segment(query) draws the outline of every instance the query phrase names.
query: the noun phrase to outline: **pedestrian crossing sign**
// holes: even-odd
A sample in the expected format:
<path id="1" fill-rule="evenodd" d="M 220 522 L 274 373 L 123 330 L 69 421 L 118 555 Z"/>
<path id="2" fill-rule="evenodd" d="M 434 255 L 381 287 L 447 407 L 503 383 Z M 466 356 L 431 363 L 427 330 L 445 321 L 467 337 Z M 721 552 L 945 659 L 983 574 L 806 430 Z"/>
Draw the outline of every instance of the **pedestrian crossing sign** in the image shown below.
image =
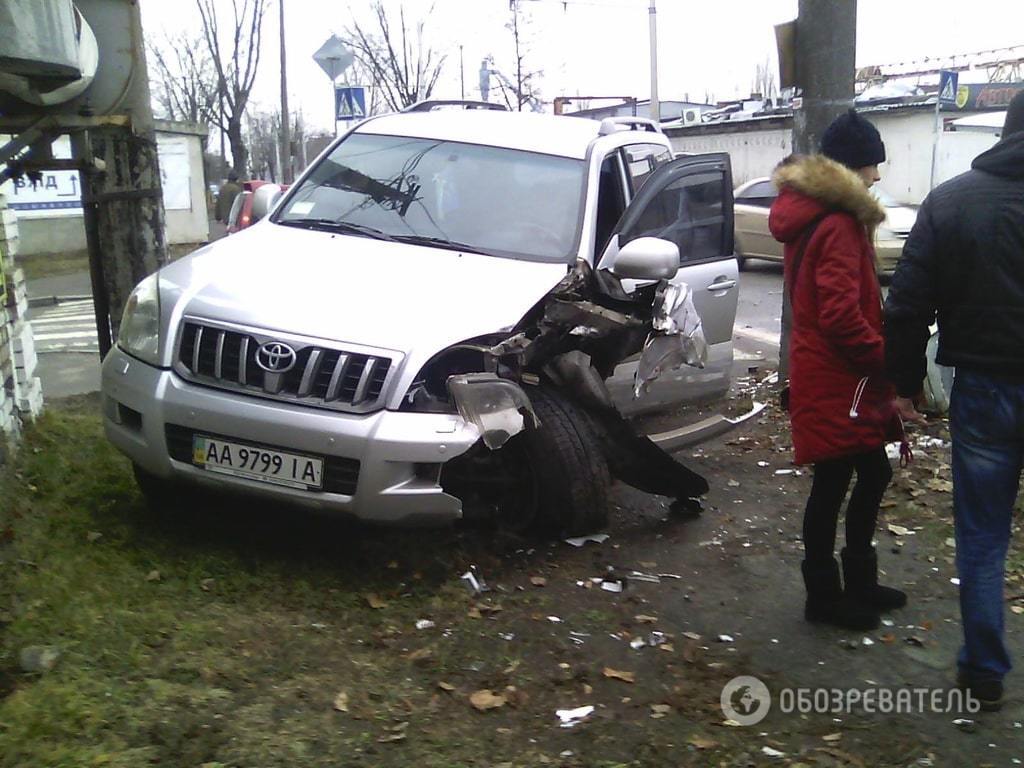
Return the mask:
<path id="1" fill-rule="evenodd" d="M 954 104 L 957 102 L 958 80 L 958 73 L 954 71 L 941 70 L 940 75 L 940 79 L 938 100 L 940 104 Z"/>
<path id="2" fill-rule="evenodd" d="M 340 86 L 335 88 L 335 112 L 337 120 L 359 120 L 366 117 L 366 87 L 356 87 Z"/>

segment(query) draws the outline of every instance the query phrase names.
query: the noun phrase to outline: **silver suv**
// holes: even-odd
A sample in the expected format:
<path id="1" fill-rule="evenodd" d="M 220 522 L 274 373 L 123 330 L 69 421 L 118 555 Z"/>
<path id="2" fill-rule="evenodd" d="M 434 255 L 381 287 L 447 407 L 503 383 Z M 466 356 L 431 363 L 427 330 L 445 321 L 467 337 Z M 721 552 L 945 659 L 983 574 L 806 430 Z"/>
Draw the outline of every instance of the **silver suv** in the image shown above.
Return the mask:
<path id="1" fill-rule="evenodd" d="M 151 497 L 167 499 L 171 485 L 184 481 L 389 523 L 441 522 L 471 515 L 493 516 L 510 528 L 570 535 L 604 525 L 611 477 L 684 502 L 707 491 L 706 483 L 633 430 L 622 414 L 721 395 L 728 387 L 738 286 L 733 241 L 731 173 L 724 154 L 672 158 L 669 141 L 654 125 L 641 120 L 590 120 L 479 109 L 437 109 L 424 103 L 401 113 L 363 121 L 323 153 L 260 223 L 165 267 L 139 284 L 127 304 L 116 347 L 103 364 L 105 427 L 109 439 L 133 461 L 142 488 Z"/>

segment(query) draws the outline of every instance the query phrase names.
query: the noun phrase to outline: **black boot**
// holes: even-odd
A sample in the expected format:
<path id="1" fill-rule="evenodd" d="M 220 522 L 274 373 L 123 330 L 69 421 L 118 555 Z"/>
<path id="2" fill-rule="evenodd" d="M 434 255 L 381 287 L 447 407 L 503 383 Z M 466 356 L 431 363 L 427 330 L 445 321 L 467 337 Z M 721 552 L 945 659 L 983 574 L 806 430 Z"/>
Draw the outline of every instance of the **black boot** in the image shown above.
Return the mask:
<path id="1" fill-rule="evenodd" d="M 855 554 L 844 548 L 842 552 L 843 572 L 846 596 L 866 604 L 880 612 L 884 612 L 904 607 L 907 602 L 907 595 L 899 590 L 879 585 L 877 580 L 878 574 L 877 556 L 873 547 L 863 554 Z"/>
<path id="2" fill-rule="evenodd" d="M 833 558 L 821 562 L 803 561 L 802 570 L 807 593 L 805 608 L 805 617 L 808 621 L 825 623 L 847 629 L 863 631 L 876 629 L 880 622 L 878 613 L 872 608 L 845 595 L 841 584 L 839 567 Z"/>

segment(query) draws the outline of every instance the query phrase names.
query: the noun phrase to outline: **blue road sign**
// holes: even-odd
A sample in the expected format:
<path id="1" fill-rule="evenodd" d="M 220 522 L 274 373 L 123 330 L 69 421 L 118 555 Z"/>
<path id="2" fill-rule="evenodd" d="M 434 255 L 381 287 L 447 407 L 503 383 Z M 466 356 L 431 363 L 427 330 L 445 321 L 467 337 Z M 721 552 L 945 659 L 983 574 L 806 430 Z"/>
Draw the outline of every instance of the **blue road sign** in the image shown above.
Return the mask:
<path id="1" fill-rule="evenodd" d="M 335 87 L 335 112 L 337 120 L 359 120 L 366 117 L 366 89 L 362 87 Z"/>
<path id="2" fill-rule="evenodd" d="M 939 91 L 938 100 L 940 104 L 956 104 L 958 85 L 958 73 L 954 71 L 941 70 L 940 73 Z"/>

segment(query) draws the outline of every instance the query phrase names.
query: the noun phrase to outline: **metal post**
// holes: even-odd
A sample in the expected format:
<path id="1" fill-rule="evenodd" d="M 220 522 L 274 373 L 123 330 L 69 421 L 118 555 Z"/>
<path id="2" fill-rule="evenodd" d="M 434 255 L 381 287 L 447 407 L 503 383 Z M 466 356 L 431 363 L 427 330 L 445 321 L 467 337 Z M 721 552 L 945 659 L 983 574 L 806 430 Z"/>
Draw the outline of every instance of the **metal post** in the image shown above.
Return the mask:
<path id="1" fill-rule="evenodd" d="M 796 84 L 801 90 L 802 104 L 794 113 L 792 143 L 793 153 L 807 154 L 817 151 L 823 132 L 835 118 L 853 105 L 854 93 L 857 1 L 834 2 L 830 0 L 800 0 L 796 28 Z M 782 383 L 788 378 L 790 338 L 792 323 L 792 309 L 785 300 L 782 306 L 779 379 Z"/>
<path id="2" fill-rule="evenodd" d="M 280 136 L 281 152 L 281 171 L 282 181 L 289 184 L 293 181 L 291 154 L 290 125 L 290 116 L 288 104 L 285 28 L 285 0 L 279 0 L 280 22 L 280 66 L 281 70 L 280 77 L 281 101 L 281 132 Z"/>
<path id="3" fill-rule="evenodd" d="M 942 128 L 941 127 L 941 84 L 940 91 L 937 92 L 935 110 L 933 130 L 933 141 L 931 161 L 929 191 L 934 190 L 935 183 L 937 160 L 937 150 Z"/>
<path id="4" fill-rule="evenodd" d="M 460 87 L 461 99 L 465 101 L 465 85 L 464 68 L 463 45 L 459 44 L 460 78 Z"/>
<path id="5" fill-rule="evenodd" d="M 660 103 L 658 89 L 657 17 L 656 0 L 650 0 L 649 16 L 650 28 L 650 57 L 651 79 L 651 89 L 650 118 L 660 123 Z"/>

